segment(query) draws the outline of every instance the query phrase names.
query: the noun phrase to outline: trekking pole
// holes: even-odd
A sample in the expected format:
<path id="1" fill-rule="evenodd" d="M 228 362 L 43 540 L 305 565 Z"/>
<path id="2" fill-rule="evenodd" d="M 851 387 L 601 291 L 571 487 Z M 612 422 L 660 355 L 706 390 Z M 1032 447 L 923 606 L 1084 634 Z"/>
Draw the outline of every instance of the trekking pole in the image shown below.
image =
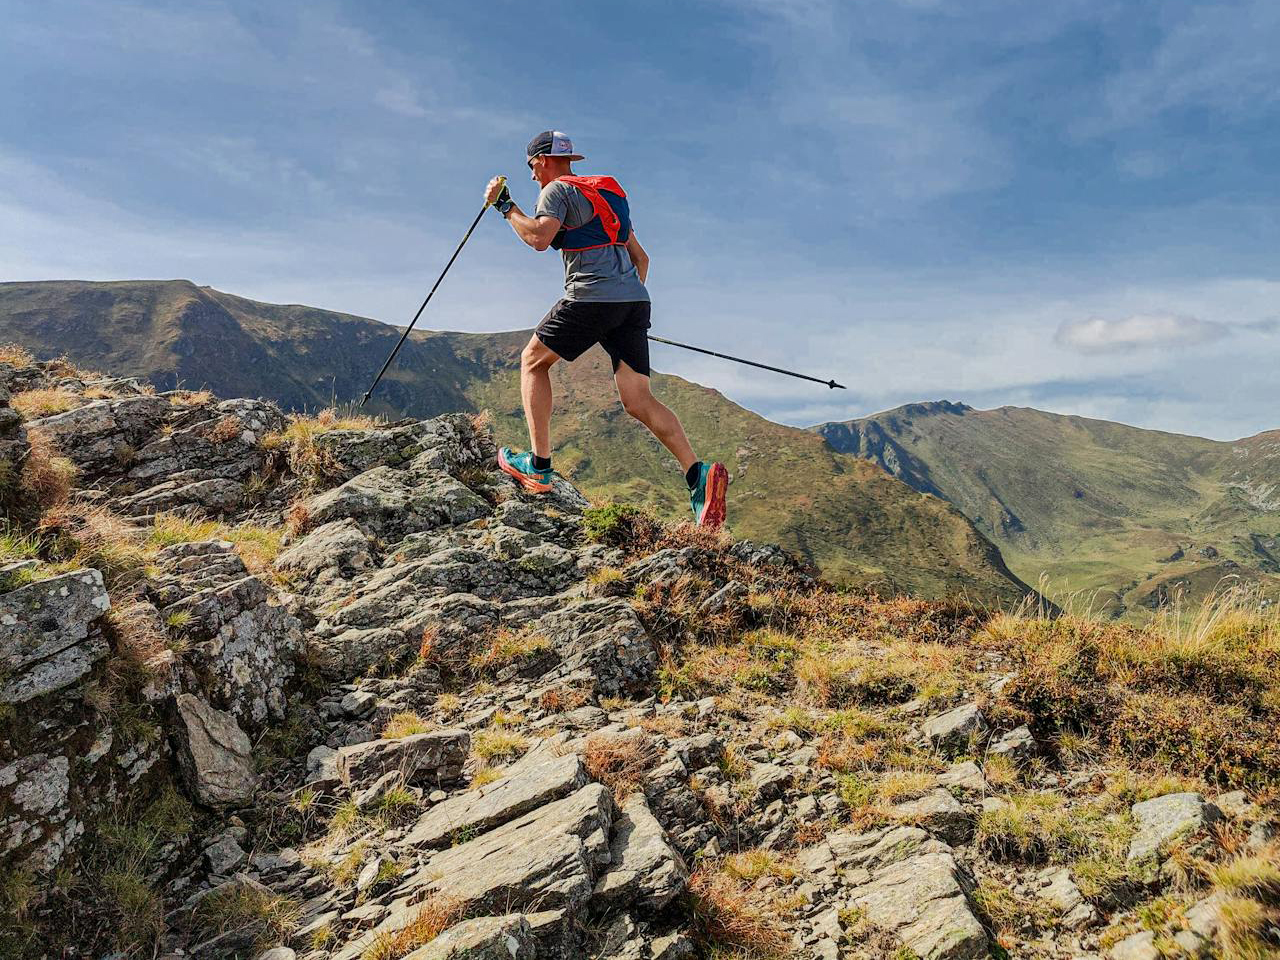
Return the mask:
<path id="1" fill-rule="evenodd" d="M 464 236 L 412 320 L 404 332 L 369 388 L 364 394 L 359 406 L 363 407 L 387 370 L 440 284 L 490 205 L 486 202 Z M 507 178 L 500 177 L 504 186 Z"/>
<path id="2" fill-rule="evenodd" d="M 839 384 L 832 380 L 826 380 L 745 359 L 735 357 L 698 347 L 655 336 L 649 335 L 649 340 L 689 350 L 755 367 L 801 379 L 823 384 L 832 389 L 848 389 L 843 385 Z"/>

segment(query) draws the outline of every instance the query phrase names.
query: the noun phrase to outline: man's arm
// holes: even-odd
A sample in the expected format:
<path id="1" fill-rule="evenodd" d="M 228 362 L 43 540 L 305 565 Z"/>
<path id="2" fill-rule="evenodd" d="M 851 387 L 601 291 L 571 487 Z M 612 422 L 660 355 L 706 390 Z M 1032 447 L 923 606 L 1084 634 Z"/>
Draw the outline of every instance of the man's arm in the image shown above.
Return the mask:
<path id="1" fill-rule="evenodd" d="M 532 218 L 524 214 L 517 205 L 513 205 L 506 218 L 519 238 L 534 249 L 540 251 L 546 250 L 561 228 L 561 220 L 548 216 Z"/>
<path id="2" fill-rule="evenodd" d="M 536 250 L 541 251 L 547 248 L 561 228 L 561 220 L 550 216 L 531 218 L 524 214 L 518 206 L 513 204 L 506 217 L 518 237 L 527 244 Z M 489 182 L 485 197 L 486 203 L 493 203 L 501 193 L 505 184 L 501 179 L 496 177 Z"/>
<path id="3" fill-rule="evenodd" d="M 646 252 L 637 239 L 635 233 L 631 231 L 626 247 L 632 262 L 636 268 L 639 279 L 642 283 L 646 282 L 649 267 L 650 259 Z"/>

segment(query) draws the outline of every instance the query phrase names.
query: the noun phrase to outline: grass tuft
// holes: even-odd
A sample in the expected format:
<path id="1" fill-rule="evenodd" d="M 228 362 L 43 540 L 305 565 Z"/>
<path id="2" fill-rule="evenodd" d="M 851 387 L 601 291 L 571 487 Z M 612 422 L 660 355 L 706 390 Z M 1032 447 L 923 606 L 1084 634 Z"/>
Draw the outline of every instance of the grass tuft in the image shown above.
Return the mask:
<path id="1" fill-rule="evenodd" d="M 621 800 L 637 789 L 649 770 L 654 766 L 659 757 L 659 752 L 654 742 L 645 735 L 611 736 L 597 734 L 588 738 L 583 751 L 584 766 L 591 777 L 609 788 L 616 800 Z"/>

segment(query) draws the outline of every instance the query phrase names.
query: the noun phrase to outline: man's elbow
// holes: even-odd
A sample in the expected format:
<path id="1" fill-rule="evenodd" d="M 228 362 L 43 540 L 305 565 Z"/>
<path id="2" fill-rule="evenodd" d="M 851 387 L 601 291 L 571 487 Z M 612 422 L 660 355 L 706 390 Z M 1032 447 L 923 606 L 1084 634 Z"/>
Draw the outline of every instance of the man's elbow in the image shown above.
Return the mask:
<path id="1" fill-rule="evenodd" d="M 550 239 L 546 239 L 539 237 L 535 237 L 528 241 L 530 246 L 536 251 L 545 251 L 550 245 Z"/>

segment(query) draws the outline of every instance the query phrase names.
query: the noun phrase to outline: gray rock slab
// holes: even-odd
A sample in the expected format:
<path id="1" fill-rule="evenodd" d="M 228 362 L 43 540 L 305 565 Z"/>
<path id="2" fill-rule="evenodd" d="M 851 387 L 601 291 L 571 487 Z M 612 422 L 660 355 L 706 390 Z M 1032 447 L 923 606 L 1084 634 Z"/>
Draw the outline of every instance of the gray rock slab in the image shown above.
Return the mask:
<path id="1" fill-rule="evenodd" d="M 1155 945 L 1153 932 L 1144 930 L 1134 934 L 1116 943 L 1110 950 L 1109 957 L 1113 960 L 1159 960 L 1162 955 L 1160 950 Z"/>
<path id="2" fill-rule="evenodd" d="M 1024 763 L 1032 759 L 1038 753 L 1038 746 L 1029 728 L 1023 725 L 1005 734 L 989 747 L 988 754 L 1007 757 L 1016 763 Z"/>
<path id="3" fill-rule="evenodd" d="M 257 786 L 249 739 L 230 714 L 219 711 L 191 694 L 181 694 L 175 699 L 179 722 L 176 733 L 177 751 L 181 768 L 190 787 L 201 802 L 214 808 L 244 804 L 251 800 Z"/>
<path id="4" fill-rule="evenodd" d="M 24 586 L 0 597 L 0 679 L 0 702 L 20 703 L 61 689 L 85 675 L 108 650 L 104 641 L 89 638 L 89 626 L 110 608 L 110 601 L 100 571 L 85 568 Z"/>
<path id="5" fill-rule="evenodd" d="M 1197 793 L 1188 792 L 1166 795 L 1134 804 L 1131 810 L 1136 829 L 1127 857 L 1129 862 L 1155 860 L 1167 845 L 1200 832 L 1221 819 L 1221 812 Z"/>
<path id="6" fill-rule="evenodd" d="M 649 810 L 643 794 L 634 793 L 624 802 L 614 823 L 614 833 L 611 845 L 611 864 L 608 871 L 596 885 L 596 897 L 607 903 L 629 904 L 643 911 L 659 911 L 686 887 L 689 872 L 682 858 L 669 844 L 662 826 Z"/>
<path id="7" fill-rule="evenodd" d="M 976 704 L 970 703 L 955 708 L 945 713 L 925 721 L 922 727 L 922 733 L 933 747 L 945 755 L 952 756 L 963 752 L 968 749 L 972 741 L 982 736 L 987 731 L 987 725 L 984 717 Z"/>
<path id="8" fill-rule="evenodd" d="M 938 779 L 939 786 L 958 789 L 964 792 L 979 795 L 986 793 L 989 787 L 982 771 L 974 761 L 964 761 L 952 765 L 949 769 L 940 775 Z"/>
<path id="9" fill-rule="evenodd" d="M 470 750 L 471 737 L 468 731 L 459 729 L 443 729 L 396 739 L 377 740 L 341 747 L 335 759 L 336 769 L 343 784 L 350 787 L 366 785 L 390 771 L 398 771 L 408 783 L 441 783 L 455 780 L 459 777 Z"/>
<path id="10" fill-rule="evenodd" d="M 852 891 L 852 902 L 862 909 L 872 923 L 895 934 L 922 960 L 977 960 L 988 956 L 988 941 L 984 930 L 970 907 L 962 874 L 953 856 L 947 853 L 933 853 L 901 860 L 877 872 L 874 879 Z"/>
<path id="11" fill-rule="evenodd" d="M 489 830 L 529 811 L 569 795 L 587 784 L 588 777 L 580 759 L 575 753 L 561 757 L 545 757 L 542 763 L 525 767 L 493 783 L 458 794 L 429 809 L 411 829 L 403 843 L 416 847 L 445 847 L 458 835 L 472 835 Z"/>
<path id="12" fill-rule="evenodd" d="M 321 524 L 350 518 L 365 532 L 385 538 L 402 537 L 410 533 L 466 522 L 488 514 L 491 509 L 487 503 L 463 484 L 444 474 L 418 476 L 386 466 L 378 466 L 354 477 L 345 483 L 308 501 L 306 505 L 312 523 Z"/>
<path id="13" fill-rule="evenodd" d="M 426 863 L 418 875 L 428 890 L 480 907 L 502 904 L 506 909 L 526 907 L 545 909 L 580 906 L 591 896 L 596 876 L 610 859 L 609 834 L 614 808 L 608 788 L 592 783 L 568 797 L 539 808 L 473 840 L 441 852 Z"/>
<path id="14" fill-rule="evenodd" d="M 932 791 L 919 798 L 895 805 L 891 811 L 894 817 L 905 822 L 920 826 L 951 844 L 965 843 L 972 834 L 973 824 L 971 816 L 949 791 L 940 788 Z"/>
<path id="15" fill-rule="evenodd" d="M 456 925 L 438 936 L 429 943 L 407 955 L 406 960 L 450 960 L 454 958 L 470 960 L 533 960 L 538 954 L 538 942 L 527 919 L 522 914 L 509 914 L 504 916 L 478 917 Z"/>
<path id="16" fill-rule="evenodd" d="M 918 855 L 949 852 L 949 846 L 930 836 L 921 828 L 910 826 L 901 826 L 893 828 L 860 832 L 849 829 L 833 832 L 827 836 L 825 844 L 831 851 L 836 865 L 841 869 L 877 869 Z"/>

